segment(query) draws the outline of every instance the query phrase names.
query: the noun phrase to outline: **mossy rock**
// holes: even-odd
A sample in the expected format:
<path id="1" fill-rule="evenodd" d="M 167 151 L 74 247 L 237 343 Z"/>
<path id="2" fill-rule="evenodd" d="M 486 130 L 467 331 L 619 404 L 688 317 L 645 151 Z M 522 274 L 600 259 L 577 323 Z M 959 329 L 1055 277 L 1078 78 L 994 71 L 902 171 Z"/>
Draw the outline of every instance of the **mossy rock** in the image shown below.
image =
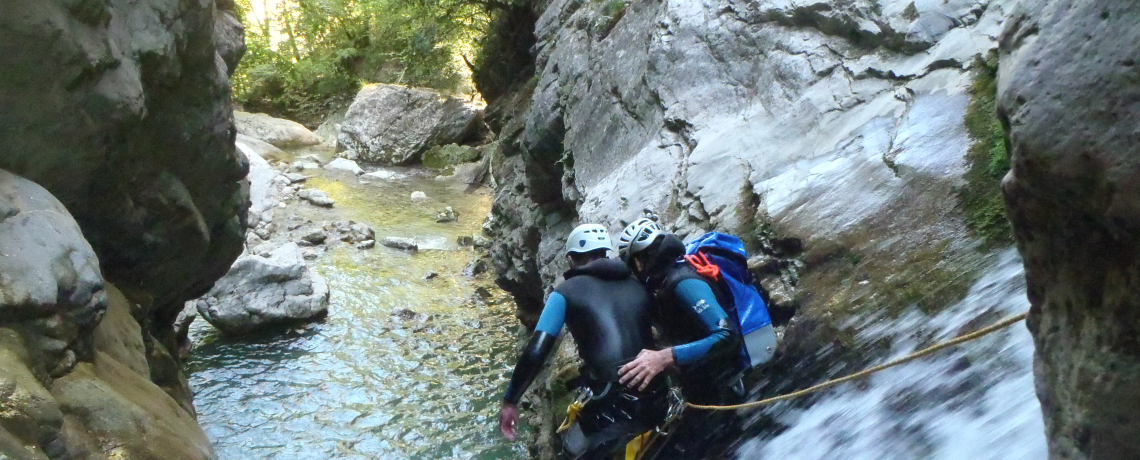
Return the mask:
<path id="1" fill-rule="evenodd" d="M 474 147 L 451 144 L 434 147 L 423 154 L 422 159 L 422 164 L 427 167 L 435 169 L 443 169 L 460 164 L 472 162 L 481 158 L 482 154 L 481 150 Z"/>

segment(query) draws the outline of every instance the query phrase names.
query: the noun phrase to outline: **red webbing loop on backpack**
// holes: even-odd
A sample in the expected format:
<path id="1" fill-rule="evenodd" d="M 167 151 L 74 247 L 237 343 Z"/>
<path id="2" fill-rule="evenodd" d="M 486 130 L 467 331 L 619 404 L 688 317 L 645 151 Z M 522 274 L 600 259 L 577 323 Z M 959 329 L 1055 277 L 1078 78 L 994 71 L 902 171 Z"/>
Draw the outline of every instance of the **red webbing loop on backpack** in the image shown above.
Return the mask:
<path id="1" fill-rule="evenodd" d="M 710 262 L 702 252 L 698 252 L 694 255 L 687 255 L 683 257 L 697 272 L 697 273 L 714 281 L 720 281 L 720 270 L 718 266 Z"/>

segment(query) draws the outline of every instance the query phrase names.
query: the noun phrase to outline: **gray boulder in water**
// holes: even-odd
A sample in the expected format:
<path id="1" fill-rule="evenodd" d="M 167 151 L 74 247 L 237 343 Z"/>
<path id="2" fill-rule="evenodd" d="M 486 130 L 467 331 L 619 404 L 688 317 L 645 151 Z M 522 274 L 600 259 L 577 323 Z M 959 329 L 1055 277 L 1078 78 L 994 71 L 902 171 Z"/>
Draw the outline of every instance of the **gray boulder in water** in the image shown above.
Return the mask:
<path id="1" fill-rule="evenodd" d="M 255 255 L 243 256 L 237 260 L 227 275 L 217 282 L 208 294 L 197 301 L 197 309 L 202 318 L 226 334 L 244 334 L 272 327 L 319 319 L 327 315 L 329 291 L 324 279 L 304 263 L 301 250 L 295 243 L 289 243 L 271 252 L 268 258 Z"/>
<path id="2" fill-rule="evenodd" d="M 432 91 L 391 85 L 378 84 L 368 86 L 362 89 L 350 107 L 340 128 L 337 140 L 339 149 L 353 151 L 360 160 L 385 164 L 400 165 L 418 162 L 425 151 L 434 146 L 460 142 L 471 133 L 482 119 L 482 110 L 458 98 L 443 96 Z"/>
<path id="3" fill-rule="evenodd" d="M 323 141 L 302 125 L 290 120 L 275 118 L 265 114 L 234 111 L 235 126 L 239 134 L 247 136 L 263 141 L 279 148 L 292 148 L 317 145 Z"/>

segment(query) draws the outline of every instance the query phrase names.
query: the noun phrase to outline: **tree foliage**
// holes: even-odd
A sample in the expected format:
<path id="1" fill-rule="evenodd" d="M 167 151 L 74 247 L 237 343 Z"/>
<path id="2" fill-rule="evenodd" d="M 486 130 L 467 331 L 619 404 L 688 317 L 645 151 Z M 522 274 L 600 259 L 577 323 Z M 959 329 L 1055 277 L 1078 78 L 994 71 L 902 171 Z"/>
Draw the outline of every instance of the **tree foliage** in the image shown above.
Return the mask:
<path id="1" fill-rule="evenodd" d="M 249 14 L 243 14 L 248 51 L 233 78 L 235 100 L 248 109 L 293 119 L 313 127 L 332 111 L 346 106 L 364 82 L 392 83 L 434 88 L 450 94 L 472 91 L 463 57 L 472 53 L 484 34 L 499 3 L 481 0 L 289 0 L 275 11 L 267 12 L 265 21 L 261 21 Z M 253 2 L 267 2 L 263 0 L 237 0 L 238 11 L 253 11 Z"/>

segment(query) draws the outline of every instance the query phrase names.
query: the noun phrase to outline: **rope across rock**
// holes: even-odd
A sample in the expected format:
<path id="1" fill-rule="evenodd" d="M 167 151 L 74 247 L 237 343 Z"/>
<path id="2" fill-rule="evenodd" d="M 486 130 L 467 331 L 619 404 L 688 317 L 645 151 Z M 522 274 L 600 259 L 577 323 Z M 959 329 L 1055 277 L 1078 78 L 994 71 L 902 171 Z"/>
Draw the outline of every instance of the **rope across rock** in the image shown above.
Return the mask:
<path id="1" fill-rule="evenodd" d="M 701 410 L 720 411 L 753 409 L 777 402 L 788 400 L 814 393 L 827 388 L 869 376 L 878 372 L 924 357 L 941 350 L 977 339 L 1020 322 L 1026 319 L 1028 312 L 1008 317 L 984 328 L 932 346 L 915 352 L 902 357 L 841 378 L 830 380 L 814 386 L 795 392 L 758 401 L 734 405 L 719 406 L 711 405 L 699 405 L 685 402 L 685 407 Z"/>

